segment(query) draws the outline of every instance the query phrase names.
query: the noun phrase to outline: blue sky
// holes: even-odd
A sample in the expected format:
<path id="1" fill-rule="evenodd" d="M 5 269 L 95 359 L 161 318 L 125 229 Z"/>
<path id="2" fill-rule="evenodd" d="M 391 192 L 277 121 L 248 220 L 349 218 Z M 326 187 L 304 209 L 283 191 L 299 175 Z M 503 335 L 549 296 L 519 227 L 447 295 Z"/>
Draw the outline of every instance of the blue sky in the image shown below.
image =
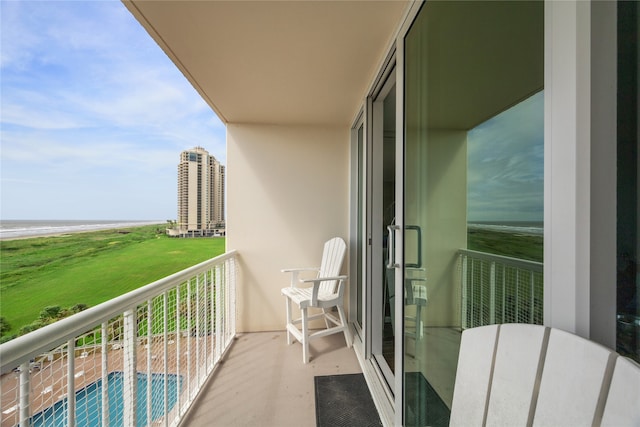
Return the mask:
<path id="1" fill-rule="evenodd" d="M 544 93 L 540 92 L 471 130 L 468 135 L 468 194 L 468 221 L 543 221 L 544 163 Z"/>
<path id="2" fill-rule="evenodd" d="M 213 112 L 120 1 L 2 1 L 0 15 L 1 34 L 0 89 L 0 219 L 106 219 L 163 220 L 176 218 L 176 194 L 177 166 L 180 151 L 200 145 L 226 165 L 225 128 Z"/>

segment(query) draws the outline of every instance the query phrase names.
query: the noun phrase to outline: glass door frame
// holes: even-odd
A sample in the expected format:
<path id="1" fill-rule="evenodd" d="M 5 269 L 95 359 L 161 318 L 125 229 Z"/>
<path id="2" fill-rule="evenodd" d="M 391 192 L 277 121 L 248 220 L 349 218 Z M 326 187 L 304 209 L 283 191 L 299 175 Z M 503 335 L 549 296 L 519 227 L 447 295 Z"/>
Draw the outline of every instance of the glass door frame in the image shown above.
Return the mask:
<path id="1" fill-rule="evenodd" d="M 372 173 L 382 174 L 381 168 L 376 169 L 372 163 L 374 130 L 374 101 L 380 96 L 386 83 L 394 84 L 396 93 L 395 128 L 395 199 L 396 230 L 394 235 L 395 283 L 395 295 L 404 295 L 403 228 L 404 180 L 404 86 L 403 39 L 420 7 L 414 5 L 398 35 L 395 43 L 391 45 L 386 57 L 381 66 L 376 78 L 370 87 L 362 109 L 356 117 L 351 128 L 351 216 L 350 221 L 352 246 L 356 246 L 358 238 L 358 216 L 362 214 L 362 267 L 358 269 L 357 256 L 357 248 L 352 248 L 350 254 L 350 267 L 357 277 L 350 286 L 350 295 L 356 295 L 357 280 L 362 280 L 362 325 L 357 324 L 357 301 L 350 297 L 349 308 L 350 321 L 354 337 L 354 345 L 364 359 L 365 374 L 373 378 L 372 391 L 379 398 L 384 395 L 389 405 L 384 404 L 380 409 L 384 418 L 396 425 L 403 425 L 404 411 L 403 381 L 404 353 L 404 298 L 395 298 L 394 365 L 393 385 L 389 386 L 381 369 L 373 354 L 373 322 L 382 322 L 380 310 L 374 310 L 374 300 L 381 303 L 383 296 L 373 297 L 371 278 L 374 268 L 380 268 L 380 263 L 375 262 L 383 259 L 381 236 L 376 249 L 372 229 L 374 222 L 372 216 Z M 362 125 L 363 131 L 363 142 L 361 147 L 358 146 L 358 131 Z M 358 208 L 358 196 L 363 197 L 361 213 Z M 362 170 L 358 162 L 359 154 L 364 158 Z M 361 195 L 358 190 L 359 179 L 364 187 Z M 381 216 L 377 223 L 382 224 Z M 363 152 L 359 153 L 359 147 Z"/>
<path id="2" fill-rule="evenodd" d="M 367 306 L 366 293 L 366 259 L 367 249 L 366 240 L 367 222 L 366 207 L 368 198 L 366 184 L 367 164 L 366 160 L 367 156 L 366 143 L 368 135 L 365 120 L 364 108 L 358 115 L 351 129 L 351 190 L 352 194 L 350 204 L 351 213 L 350 218 L 351 241 L 350 250 L 350 281 L 349 316 L 351 328 L 354 339 L 354 345 L 358 345 L 361 352 L 364 353 L 364 334 L 369 324 L 368 317 L 370 311 Z M 352 296 L 360 297 L 362 317 L 360 324 L 358 316 L 358 300 Z M 362 141 L 358 136 L 362 128 Z M 358 292 L 358 284 L 360 284 L 360 292 Z"/>
<path id="3" fill-rule="evenodd" d="M 388 251 L 386 259 L 383 248 L 384 244 L 384 235 L 379 232 L 386 230 L 389 225 L 384 223 L 384 180 L 383 176 L 384 166 L 384 103 L 391 92 L 395 89 L 395 101 L 397 102 L 397 86 L 395 61 L 391 61 L 371 97 L 369 96 L 371 137 L 368 141 L 368 146 L 371 154 L 368 160 L 371 173 L 367 175 L 368 185 L 368 193 L 371 202 L 366 206 L 370 219 L 367 235 L 371 251 L 368 260 L 368 276 L 366 281 L 369 291 L 369 304 L 371 308 L 371 325 L 369 339 L 369 352 L 371 358 L 376 364 L 392 395 L 394 395 L 397 388 L 395 377 L 395 366 L 390 366 L 383 355 L 383 342 L 385 315 L 381 310 L 384 305 L 384 287 L 385 275 L 383 269 L 389 262 L 390 257 L 393 253 L 390 245 L 395 240 L 390 238 L 388 242 Z M 398 336 L 399 323 L 395 322 L 394 339 Z M 397 180 L 397 157 L 394 174 Z M 398 206 L 397 192 L 394 205 Z M 393 133 L 398 132 L 396 126 Z M 398 306 L 394 308 L 396 315 Z M 396 136 L 396 149 L 398 140 Z"/>

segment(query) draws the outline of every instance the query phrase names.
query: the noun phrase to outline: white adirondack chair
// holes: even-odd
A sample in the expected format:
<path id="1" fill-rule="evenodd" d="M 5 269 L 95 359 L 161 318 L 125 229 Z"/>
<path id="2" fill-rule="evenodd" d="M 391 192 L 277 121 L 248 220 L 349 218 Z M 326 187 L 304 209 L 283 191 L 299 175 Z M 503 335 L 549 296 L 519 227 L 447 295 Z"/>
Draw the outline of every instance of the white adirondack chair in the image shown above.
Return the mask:
<path id="1" fill-rule="evenodd" d="M 348 348 L 352 346 L 352 340 L 343 307 L 345 281 L 347 276 L 339 275 L 346 251 L 346 244 L 341 238 L 335 237 L 325 243 L 321 264 L 320 268 L 303 268 L 283 269 L 282 273 L 291 273 L 291 286 L 282 289 L 281 293 L 286 297 L 287 335 L 287 341 L 290 345 L 293 337 L 303 344 L 303 362 L 307 363 L 309 359 L 309 341 L 314 339 L 343 331 Z M 309 321 L 317 318 L 324 318 L 326 329 L 313 332 L 309 332 Z M 317 271 L 317 276 L 312 279 L 300 279 L 300 273 L 305 271 Z M 298 319 L 292 319 L 292 303 L 296 304 L 300 310 L 302 316 Z M 317 308 L 322 310 L 320 314 L 308 315 L 308 308 Z M 330 312 L 333 307 L 337 308 L 339 318 Z M 297 287 L 306 283 L 308 287 Z M 301 330 L 295 325 L 301 323 Z"/>

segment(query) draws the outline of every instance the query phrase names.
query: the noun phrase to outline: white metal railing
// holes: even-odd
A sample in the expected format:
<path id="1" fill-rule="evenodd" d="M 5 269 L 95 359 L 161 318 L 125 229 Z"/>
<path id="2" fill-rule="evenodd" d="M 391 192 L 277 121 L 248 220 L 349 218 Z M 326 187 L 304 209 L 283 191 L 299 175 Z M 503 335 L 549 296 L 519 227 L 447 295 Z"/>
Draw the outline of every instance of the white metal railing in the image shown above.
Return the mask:
<path id="1" fill-rule="evenodd" d="M 468 250 L 459 250 L 459 264 L 461 271 L 462 308 L 461 313 L 463 329 L 498 323 L 520 323 L 543 324 L 543 267 L 542 263 Z"/>
<path id="2" fill-rule="evenodd" d="M 177 425 L 185 414 L 211 372 L 235 336 L 236 252 L 232 251 L 179 272 L 92 308 L 0 345 L 0 426 L 110 426 Z"/>

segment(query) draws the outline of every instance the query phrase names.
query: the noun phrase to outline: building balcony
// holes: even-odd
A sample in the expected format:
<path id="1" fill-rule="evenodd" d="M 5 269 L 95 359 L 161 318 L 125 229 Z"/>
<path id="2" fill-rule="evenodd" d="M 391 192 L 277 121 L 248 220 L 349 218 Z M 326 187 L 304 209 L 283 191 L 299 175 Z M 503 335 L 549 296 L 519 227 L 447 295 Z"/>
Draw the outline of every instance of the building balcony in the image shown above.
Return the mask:
<path id="1" fill-rule="evenodd" d="M 236 330 L 236 290 L 239 286 L 239 255 L 232 251 L 187 269 L 2 345 L 1 426 L 30 425 L 36 426 L 65 425 L 194 425 L 315 425 L 314 376 L 363 372 L 356 351 L 346 347 L 342 333 L 311 342 L 312 359 L 309 365 L 301 363 L 300 345 L 288 345 L 283 331 L 240 333 Z M 541 264 L 462 250 L 457 255 L 455 288 L 461 290 L 464 322 L 469 328 L 504 318 L 505 301 L 515 302 L 514 309 L 527 313 L 538 311 L 531 304 L 538 304 L 539 297 L 525 290 L 538 288 Z M 427 317 L 423 312 L 413 339 L 433 339 L 438 336 L 422 319 Z M 419 281 L 412 288 L 414 299 L 426 302 L 428 298 Z M 455 371 L 456 350 L 446 354 L 451 360 L 441 362 Z"/>
<path id="2" fill-rule="evenodd" d="M 317 356 L 308 366 L 300 363 L 300 346 L 287 344 L 284 332 L 268 332 L 236 334 L 235 317 L 236 310 L 237 254 L 229 252 L 2 345 L 1 408 L 1 427 L 15 426 L 176 425 L 187 420 L 189 425 L 315 425 L 314 376 L 361 372 L 355 353 L 346 347 L 342 335 L 313 342 L 312 349 Z"/>
<path id="3" fill-rule="evenodd" d="M 1 386 L 1 426 L 18 426 L 177 425 L 236 336 L 235 314 L 236 300 L 236 252 L 230 252 L 179 272 L 2 345 Z"/>

